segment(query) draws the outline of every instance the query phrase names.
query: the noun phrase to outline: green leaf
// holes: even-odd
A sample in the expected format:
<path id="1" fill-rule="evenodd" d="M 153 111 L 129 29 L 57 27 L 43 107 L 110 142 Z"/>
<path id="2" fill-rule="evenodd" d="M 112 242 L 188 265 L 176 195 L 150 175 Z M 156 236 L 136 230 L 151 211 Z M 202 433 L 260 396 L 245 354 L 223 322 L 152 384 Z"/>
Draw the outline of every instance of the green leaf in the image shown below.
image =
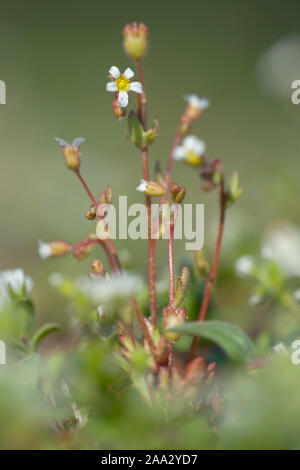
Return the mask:
<path id="1" fill-rule="evenodd" d="M 129 134 L 128 135 L 129 140 L 133 143 L 139 148 L 143 150 L 153 143 L 158 133 L 158 122 L 156 118 L 154 121 L 154 127 L 150 129 L 145 131 L 141 123 L 137 114 L 133 111 L 131 111 L 128 117 Z"/>
<path id="2" fill-rule="evenodd" d="M 144 143 L 143 140 L 143 128 L 136 113 L 132 111 L 131 111 L 128 118 L 129 132 L 129 140 L 134 143 L 137 147 L 142 148 Z"/>
<path id="3" fill-rule="evenodd" d="M 16 333 L 20 337 L 27 337 L 31 330 L 34 324 L 35 318 L 35 310 L 33 302 L 29 299 L 24 298 L 23 300 L 22 298 L 15 301 L 13 314 L 16 324 Z"/>
<path id="4" fill-rule="evenodd" d="M 204 322 L 190 322 L 175 328 L 173 330 L 184 334 L 202 337 L 215 343 L 222 348 L 225 352 L 233 361 L 240 362 L 245 362 L 251 359 L 254 354 L 254 347 L 249 337 L 236 326 L 224 322 L 214 321 L 206 321 Z"/>
<path id="5" fill-rule="evenodd" d="M 38 329 L 33 336 L 30 343 L 31 345 L 31 350 L 36 351 L 38 347 L 40 342 L 48 335 L 53 332 L 59 330 L 59 325 L 56 323 L 47 323 Z"/>

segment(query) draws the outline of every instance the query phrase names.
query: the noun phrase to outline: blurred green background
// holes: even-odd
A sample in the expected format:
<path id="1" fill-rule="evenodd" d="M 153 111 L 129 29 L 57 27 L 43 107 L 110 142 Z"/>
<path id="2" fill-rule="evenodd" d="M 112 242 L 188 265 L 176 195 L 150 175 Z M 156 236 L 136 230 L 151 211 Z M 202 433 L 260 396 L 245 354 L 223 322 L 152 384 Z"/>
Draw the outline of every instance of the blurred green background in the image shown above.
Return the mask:
<path id="1" fill-rule="evenodd" d="M 73 276 L 88 271 L 88 261 L 81 264 L 72 258 L 42 262 L 37 255 L 37 240 L 65 239 L 72 242 L 84 237 L 92 225 L 82 216 L 89 206 L 89 201 L 73 174 L 66 169 L 63 158 L 53 136 L 69 140 L 81 135 L 87 139 L 82 148 L 82 171 L 97 196 L 108 183 L 112 185 L 116 196 L 127 193 L 130 203 L 143 201 L 143 197 L 135 189 L 142 174 L 138 151 L 125 139 L 126 121 L 119 123 L 111 113 L 112 95 L 104 91 L 109 67 L 116 64 L 122 69 L 132 65 L 123 52 L 121 30 L 128 21 L 143 21 L 149 26 L 151 47 L 144 64 L 150 118 L 159 117 L 160 135 L 150 151 L 151 171 L 157 158 L 166 164 L 175 126 L 184 106 L 183 95 L 191 92 L 209 98 L 212 103 L 194 132 L 207 142 L 208 156 L 219 156 L 224 160 L 227 171 L 238 170 L 246 193 L 230 211 L 226 228 L 223 260 L 233 267 L 236 256 L 244 252 L 258 249 L 259 240 L 271 220 L 284 218 L 300 224 L 299 196 L 300 146 L 299 134 L 300 108 L 290 102 L 290 82 L 300 78 L 300 49 L 294 48 L 287 66 L 278 62 L 275 68 L 262 59 L 277 42 L 293 34 L 291 41 L 298 41 L 300 5 L 298 1 L 261 0 L 159 1 L 104 2 L 95 0 L 42 2 L 28 1 L 1 2 L 0 29 L 1 78 L 7 84 L 7 105 L 0 105 L 1 199 L 1 269 L 21 267 L 35 280 L 34 297 L 41 315 L 47 316 L 56 300 L 49 300 L 48 274 L 54 271 L 64 272 Z M 213 231 L 217 215 L 216 194 L 203 194 L 196 172 L 177 163 L 172 180 L 186 186 L 188 190 L 186 202 L 206 202 L 206 248 L 214 242 Z M 146 272 L 146 241 L 119 241 L 116 246 L 128 248 L 138 269 Z M 163 268 L 168 260 L 164 243 L 159 248 L 159 267 Z M 177 254 L 182 253 L 183 244 L 177 241 Z M 286 72 L 282 82 L 278 76 L 282 69 Z M 277 92 L 269 93 L 275 82 Z"/>

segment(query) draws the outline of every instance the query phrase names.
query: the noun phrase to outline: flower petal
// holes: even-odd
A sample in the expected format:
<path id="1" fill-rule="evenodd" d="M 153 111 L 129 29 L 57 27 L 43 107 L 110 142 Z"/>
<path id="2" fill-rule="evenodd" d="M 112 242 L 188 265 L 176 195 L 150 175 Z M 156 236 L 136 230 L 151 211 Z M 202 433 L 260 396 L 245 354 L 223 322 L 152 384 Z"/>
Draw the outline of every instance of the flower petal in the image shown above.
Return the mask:
<path id="1" fill-rule="evenodd" d="M 200 140 L 195 144 L 194 150 L 195 152 L 198 156 L 202 156 L 205 152 L 206 148 L 206 145 L 204 141 Z"/>
<path id="2" fill-rule="evenodd" d="M 206 146 L 204 142 L 196 137 L 197 136 L 187 136 L 183 141 L 183 146 L 188 150 L 192 151 L 198 155 L 200 156 L 201 155 L 205 152 Z"/>
<path id="3" fill-rule="evenodd" d="M 59 144 L 61 147 L 65 147 L 69 145 L 65 140 L 55 137 L 54 140 L 59 143 Z"/>
<path id="4" fill-rule="evenodd" d="M 129 99 L 128 98 L 128 93 L 125 91 L 120 91 L 118 97 L 118 103 L 120 107 L 126 107 L 128 104 Z"/>
<path id="5" fill-rule="evenodd" d="M 120 74 L 120 71 L 118 67 L 114 66 L 112 66 L 109 71 L 109 74 L 115 79 L 119 78 Z"/>
<path id="6" fill-rule="evenodd" d="M 146 189 L 147 185 L 147 181 L 146 181 L 143 179 L 140 180 L 140 184 L 137 188 L 136 187 L 137 191 L 144 192 Z"/>
<path id="7" fill-rule="evenodd" d="M 85 138 L 79 137 L 78 137 L 74 139 L 72 143 L 73 146 L 77 148 L 79 148 L 81 144 L 85 141 Z"/>
<path id="8" fill-rule="evenodd" d="M 41 241 L 38 241 L 38 246 L 39 244 L 38 250 L 39 254 L 42 259 L 44 259 L 48 258 L 51 254 L 51 249 L 49 244 Z"/>
<path id="9" fill-rule="evenodd" d="M 127 79 L 131 79 L 134 75 L 134 73 L 131 68 L 127 68 L 124 73 L 124 77 Z"/>
<path id="10" fill-rule="evenodd" d="M 175 148 L 174 155 L 174 159 L 177 160 L 184 160 L 186 155 L 186 150 L 184 146 L 178 146 Z"/>
<path id="11" fill-rule="evenodd" d="M 130 83 L 130 90 L 140 94 L 144 93 L 143 92 L 142 84 L 141 83 L 136 81 L 137 82 L 134 82 Z"/>
<path id="12" fill-rule="evenodd" d="M 108 82 L 106 85 L 106 91 L 113 92 L 119 91 L 118 90 L 116 83 L 113 80 L 112 82 Z"/>
<path id="13" fill-rule="evenodd" d="M 196 107 L 200 109 L 205 109 L 209 107 L 210 105 L 210 101 L 206 98 L 200 98 L 195 94 L 189 94 L 184 97 L 187 102 L 191 105 Z"/>

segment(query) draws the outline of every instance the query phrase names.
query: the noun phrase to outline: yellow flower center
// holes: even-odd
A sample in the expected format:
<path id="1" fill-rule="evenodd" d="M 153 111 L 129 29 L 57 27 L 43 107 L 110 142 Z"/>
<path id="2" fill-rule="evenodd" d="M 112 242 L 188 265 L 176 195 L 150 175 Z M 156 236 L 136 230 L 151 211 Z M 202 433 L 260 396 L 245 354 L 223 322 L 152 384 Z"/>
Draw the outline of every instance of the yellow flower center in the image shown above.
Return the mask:
<path id="1" fill-rule="evenodd" d="M 189 150 L 186 155 L 186 161 L 191 165 L 196 166 L 200 166 L 202 162 L 202 160 L 201 156 L 199 156 L 194 152 L 190 150 Z"/>
<path id="2" fill-rule="evenodd" d="M 129 79 L 126 79 L 123 73 L 122 75 L 121 73 L 120 77 L 115 80 L 119 92 L 124 91 L 128 92 L 130 88 L 130 83 Z"/>

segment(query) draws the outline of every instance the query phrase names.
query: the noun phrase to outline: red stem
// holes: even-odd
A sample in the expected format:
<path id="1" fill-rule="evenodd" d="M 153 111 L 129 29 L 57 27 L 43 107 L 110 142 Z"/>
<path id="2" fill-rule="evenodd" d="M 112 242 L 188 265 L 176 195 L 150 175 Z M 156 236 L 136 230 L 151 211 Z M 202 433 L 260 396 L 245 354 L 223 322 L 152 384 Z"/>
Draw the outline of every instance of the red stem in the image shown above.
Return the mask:
<path id="1" fill-rule="evenodd" d="M 97 207 L 98 204 L 94 197 L 85 181 L 80 172 L 80 170 L 78 170 L 75 172 L 82 184 L 84 188 L 94 205 Z"/>
<path id="2" fill-rule="evenodd" d="M 174 160 L 174 153 L 175 149 L 179 144 L 181 140 L 181 137 L 176 133 L 172 146 L 168 162 L 168 164 L 164 180 L 167 187 L 168 188 L 169 186 L 171 174 L 173 168 Z"/>
<path id="3" fill-rule="evenodd" d="M 98 240 L 99 243 L 103 248 L 105 252 L 112 271 L 114 271 L 116 266 L 119 272 L 123 272 L 123 270 L 113 242 L 110 238 L 107 239 L 108 247 L 105 241 Z M 145 337 L 149 345 L 151 353 L 155 358 L 155 347 L 151 337 L 147 326 L 136 299 L 132 295 L 132 301 L 134 305 L 137 315 L 140 324 Z M 98 204 L 82 176 L 79 170 L 75 172 L 84 187 L 86 191 L 93 203 L 97 208 Z M 88 244 L 97 241 L 92 239 L 86 239 L 76 245 Z"/>
<path id="4" fill-rule="evenodd" d="M 169 304 L 172 305 L 174 298 L 175 294 L 174 289 L 174 259 L 173 246 L 174 226 L 174 220 L 173 220 L 170 225 L 170 230 L 168 242 L 168 252 L 169 272 Z"/>
<path id="5" fill-rule="evenodd" d="M 210 301 L 213 286 L 217 273 L 220 255 L 223 236 L 226 208 L 226 195 L 224 185 L 224 180 L 222 175 L 220 186 L 220 218 L 217 238 L 213 260 L 211 268 L 206 282 L 203 299 L 198 318 L 199 323 L 205 320 Z M 195 336 L 191 346 L 189 357 L 189 362 L 193 359 L 195 354 L 199 337 Z"/>
<path id="6" fill-rule="evenodd" d="M 105 242 L 105 241 L 98 239 L 98 242 L 102 247 L 105 253 L 109 264 L 112 271 L 113 272 L 114 272 L 116 268 L 114 262 L 113 258 L 110 251 Z"/>
<path id="7" fill-rule="evenodd" d="M 142 63 L 140 59 L 137 62 L 137 67 L 140 80 L 141 83 L 143 88 L 143 92 L 141 98 L 139 94 L 138 99 L 139 116 L 143 125 L 144 129 L 146 129 L 147 125 L 147 101 L 145 83 L 143 73 Z"/>
<path id="8" fill-rule="evenodd" d="M 156 325 L 157 317 L 157 303 L 156 296 L 155 273 L 156 269 L 155 265 L 156 251 L 156 243 L 151 236 L 152 231 L 151 208 L 151 198 L 146 195 L 146 202 L 148 218 L 148 280 L 149 284 L 150 306 L 151 321 Z M 137 65 L 139 77 L 142 84 L 143 90 L 142 97 L 138 96 L 138 114 L 144 129 L 146 129 L 147 123 L 147 104 L 146 91 L 143 73 L 143 70 L 141 61 L 137 61 Z M 148 149 L 146 149 L 141 151 L 142 167 L 143 177 L 146 181 L 150 181 L 148 158 Z"/>

